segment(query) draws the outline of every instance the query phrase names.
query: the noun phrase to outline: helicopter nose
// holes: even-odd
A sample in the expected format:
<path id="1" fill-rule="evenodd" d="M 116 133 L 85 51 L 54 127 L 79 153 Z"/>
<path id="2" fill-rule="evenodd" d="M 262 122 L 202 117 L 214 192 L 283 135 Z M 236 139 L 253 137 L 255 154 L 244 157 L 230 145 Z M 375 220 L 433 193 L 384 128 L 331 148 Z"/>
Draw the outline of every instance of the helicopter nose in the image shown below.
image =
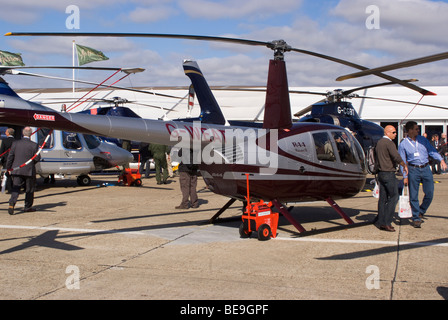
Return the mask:
<path id="1" fill-rule="evenodd" d="M 110 168 L 126 164 L 133 161 L 133 157 L 132 153 L 113 144 L 102 143 L 104 144 L 99 148 L 99 154 L 94 158 L 97 158 L 96 165 L 104 169 Z"/>
<path id="2" fill-rule="evenodd" d="M 108 161 L 111 167 L 118 166 L 131 162 L 135 159 L 134 158 L 132 154 L 126 150 L 119 147 L 117 147 L 117 149 L 110 152 L 110 157 L 109 155 Z"/>

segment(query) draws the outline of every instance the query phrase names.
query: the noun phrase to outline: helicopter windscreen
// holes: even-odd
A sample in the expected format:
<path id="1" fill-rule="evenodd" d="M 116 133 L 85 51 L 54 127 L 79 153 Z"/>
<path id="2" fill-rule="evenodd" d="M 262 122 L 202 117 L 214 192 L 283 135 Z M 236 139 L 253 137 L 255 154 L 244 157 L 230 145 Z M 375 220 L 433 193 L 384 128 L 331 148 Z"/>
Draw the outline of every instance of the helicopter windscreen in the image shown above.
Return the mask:
<path id="1" fill-rule="evenodd" d="M 101 142 L 97 136 L 91 135 L 83 134 L 84 139 L 86 142 L 88 148 L 90 149 L 94 149 L 100 146 Z"/>
<path id="2" fill-rule="evenodd" d="M 357 158 L 357 153 L 355 149 L 354 148 L 354 140 L 350 139 L 346 132 L 342 131 L 343 132 L 336 131 L 338 132 L 332 132 L 333 137 L 336 143 L 337 148 L 341 162 L 347 163 L 356 164 L 358 163 Z"/>
<path id="3" fill-rule="evenodd" d="M 338 152 L 341 162 L 355 164 L 360 164 L 364 172 L 366 169 L 365 159 L 365 155 L 361 146 L 356 138 L 344 131 L 333 131 L 332 133 Z"/>

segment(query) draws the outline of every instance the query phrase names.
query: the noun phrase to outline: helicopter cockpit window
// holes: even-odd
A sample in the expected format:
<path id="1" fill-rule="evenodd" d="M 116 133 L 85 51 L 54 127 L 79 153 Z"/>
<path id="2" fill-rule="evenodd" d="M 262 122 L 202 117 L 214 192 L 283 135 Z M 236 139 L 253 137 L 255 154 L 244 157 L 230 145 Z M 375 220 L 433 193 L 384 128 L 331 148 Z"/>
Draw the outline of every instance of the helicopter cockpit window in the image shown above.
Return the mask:
<path id="1" fill-rule="evenodd" d="M 88 148 L 90 149 L 94 149 L 98 147 L 101 143 L 101 142 L 98 137 L 97 137 L 93 135 L 89 135 L 85 134 L 83 136 L 86 142 Z"/>
<path id="2" fill-rule="evenodd" d="M 330 137 L 327 132 L 323 132 L 319 133 L 314 133 L 313 136 L 316 151 L 318 160 L 329 161 L 336 161 L 336 159 L 333 147 L 331 142 Z"/>
<path id="3" fill-rule="evenodd" d="M 341 131 L 343 132 L 333 132 L 333 137 L 336 143 L 336 144 L 341 161 L 341 162 L 354 164 L 358 163 L 354 151 L 353 141 L 350 139 L 346 133 L 346 132 Z"/>
<path id="4" fill-rule="evenodd" d="M 50 129 L 46 129 L 42 128 L 36 132 L 37 136 L 38 145 L 41 146 L 44 142 L 50 132 Z M 51 135 L 44 147 L 43 149 L 52 149 L 54 146 L 54 135 L 52 131 L 51 134 Z"/>
<path id="5" fill-rule="evenodd" d="M 65 132 L 62 133 L 63 140 L 63 144 L 64 148 L 71 150 L 80 150 L 82 147 L 82 145 L 80 141 L 77 133 Z"/>

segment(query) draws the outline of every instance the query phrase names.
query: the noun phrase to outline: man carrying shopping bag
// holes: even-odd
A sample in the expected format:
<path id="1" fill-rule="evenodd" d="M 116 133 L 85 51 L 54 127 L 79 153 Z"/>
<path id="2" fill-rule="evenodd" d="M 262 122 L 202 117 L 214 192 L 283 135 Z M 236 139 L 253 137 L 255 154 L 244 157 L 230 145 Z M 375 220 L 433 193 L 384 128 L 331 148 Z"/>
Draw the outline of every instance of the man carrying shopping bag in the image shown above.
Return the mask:
<path id="1" fill-rule="evenodd" d="M 400 164 L 404 169 L 406 173 L 408 169 L 406 164 L 401 157 L 393 141 L 397 134 L 396 130 L 393 126 L 389 125 L 384 128 L 384 137 L 378 141 L 376 148 L 379 169 L 378 176 L 379 190 L 378 211 L 377 222 L 381 231 L 382 230 L 392 232 L 396 231 L 392 225 L 392 221 L 396 206 L 399 199 L 398 182 L 396 177 L 397 165 Z"/>

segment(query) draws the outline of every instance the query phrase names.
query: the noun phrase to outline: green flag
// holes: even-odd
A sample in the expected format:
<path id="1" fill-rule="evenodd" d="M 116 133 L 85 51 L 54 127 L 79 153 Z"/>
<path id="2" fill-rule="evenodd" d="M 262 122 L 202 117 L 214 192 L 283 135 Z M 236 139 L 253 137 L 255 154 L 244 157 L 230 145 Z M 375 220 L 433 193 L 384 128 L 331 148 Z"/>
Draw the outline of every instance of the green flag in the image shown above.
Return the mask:
<path id="1" fill-rule="evenodd" d="M 20 53 L 13 53 L 5 51 L 0 51 L 0 65 L 7 66 L 23 66 L 25 65 L 22 60 L 21 55 Z"/>
<path id="2" fill-rule="evenodd" d="M 80 66 L 91 62 L 97 61 L 108 60 L 109 58 L 105 56 L 102 52 L 85 46 L 83 46 L 76 44 L 77 53 L 78 57 L 78 62 Z"/>

